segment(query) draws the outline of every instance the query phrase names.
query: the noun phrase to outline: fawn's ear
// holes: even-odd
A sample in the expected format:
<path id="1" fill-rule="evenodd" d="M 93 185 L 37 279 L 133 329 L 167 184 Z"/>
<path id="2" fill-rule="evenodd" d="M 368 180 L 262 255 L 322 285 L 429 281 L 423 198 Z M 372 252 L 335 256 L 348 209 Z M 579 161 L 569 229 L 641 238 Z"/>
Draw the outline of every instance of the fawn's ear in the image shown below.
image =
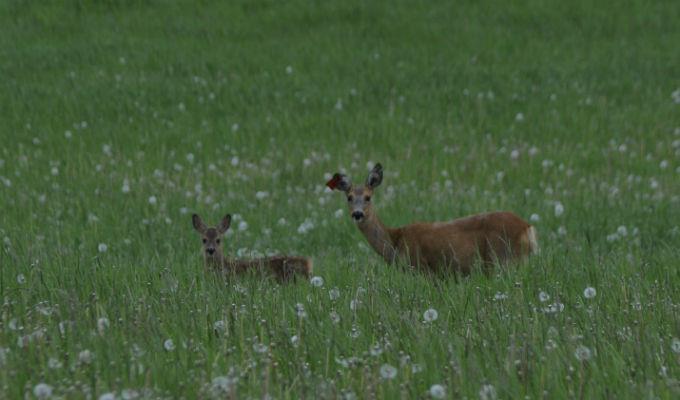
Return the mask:
<path id="1" fill-rule="evenodd" d="M 351 183 L 348 177 L 344 174 L 336 173 L 327 183 L 326 181 L 326 186 L 333 190 L 339 190 L 344 192 L 348 192 L 351 187 Z"/>
<path id="2" fill-rule="evenodd" d="M 383 177 L 383 171 L 381 163 L 377 163 L 373 168 L 369 174 L 366 181 L 366 186 L 372 189 L 380 185 L 382 181 Z"/>
<path id="3" fill-rule="evenodd" d="M 192 216 L 192 220 L 193 226 L 199 233 L 203 234 L 207 230 L 207 226 L 204 223 L 201 218 L 198 214 L 193 214 Z"/>
<path id="4" fill-rule="evenodd" d="M 229 228 L 231 223 L 231 218 L 232 218 L 230 214 L 226 214 L 228 215 L 225 215 L 216 228 L 220 234 L 224 234 Z"/>

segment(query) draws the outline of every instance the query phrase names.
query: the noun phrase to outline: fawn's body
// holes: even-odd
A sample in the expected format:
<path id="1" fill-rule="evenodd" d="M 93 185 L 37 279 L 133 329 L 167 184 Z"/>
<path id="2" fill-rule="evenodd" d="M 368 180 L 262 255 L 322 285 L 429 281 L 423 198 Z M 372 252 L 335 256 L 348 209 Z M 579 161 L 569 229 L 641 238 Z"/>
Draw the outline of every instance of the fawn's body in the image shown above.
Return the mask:
<path id="1" fill-rule="evenodd" d="M 311 259 L 305 257 L 291 256 L 277 256 L 247 260 L 232 259 L 225 257 L 221 249 L 221 237 L 229 228 L 231 220 L 231 215 L 225 216 L 217 227 L 207 227 L 198 215 L 194 213 L 192 220 L 194 228 L 201 234 L 203 241 L 203 251 L 205 265 L 208 269 L 229 275 L 237 275 L 247 273 L 251 271 L 272 276 L 281 282 L 300 277 L 308 278 L 311 274 L 313 268 Z"/>
<path id="2" fill-rule="evenodd" d="M 346 176 L 337 173 L 327 184 L 330 188 L 343 191 L 347 194 L 350 213 L 356 224 L 373 249 L 389 263 L 403 262 L 413 267 L 436 273 L 456 273 L 469 274 L 475 262 L 479 259 L 486 270 L 497 261 L 501 263 L 523 257 L 538 250 L 535 228 L 511 212 L 490 212 L 457 219 L 448 222 L 416 223 L 396 228 L 390 228 L 384 225 L 372 209 L 371 198 L 373 191 L 382 181 L 382 167 L 378 163 L 371 172 L 365 185 L 354 187 Z"/>

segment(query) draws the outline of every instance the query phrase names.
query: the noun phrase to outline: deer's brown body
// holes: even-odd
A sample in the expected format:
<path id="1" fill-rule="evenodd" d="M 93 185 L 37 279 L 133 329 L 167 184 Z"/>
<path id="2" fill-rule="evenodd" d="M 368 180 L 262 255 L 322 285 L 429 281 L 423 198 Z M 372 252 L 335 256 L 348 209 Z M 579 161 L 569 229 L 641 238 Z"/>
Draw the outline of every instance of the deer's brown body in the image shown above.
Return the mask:
<path id="1" fill-rule="evenodd" d="M 193 214 L 192 219 L 194 227 L 201 235 L 203 240 L 204 260 L 206 268 L 227 275 L 239 275 L 249 273 L 257 273 L 272 276 L 280 282 L 288 281 L 297 277 L 309 278 L 313 267 L 311 259 L 305 257 L 291 256 L 276 256 L 247 260 L 231 259 L 224 256 L 220 244 L 222 235 L 229 229 L 231 219 L 230 215 L 225 216 L 218 226 L 208 228 L 197 214 Z"/>
<path id="2" fill-rule="evenodd" d="M 369 176 L 365 185 L 355 188 L 343 174 L 336 174 L 328 184 L 333 189 L 337 188 L 347 193 L 351 216 L 373 249 L 381 255 L 388 263 L 403 262 L 410 266 L 434 273 L 456 273 L 469 274 L 475 262 L 479 260 L 486 271 L 497 262 L 502 263 L 523 257 L 538 250 L 535 228 L 511 212 L 493 212 L 474 215 L 446 222 L 423 223 L 415 223 L 396 228 L 390 228 L 384 225 L 373 210 L 370 202 L 373 191 L 382 181 L 382 167 L 378 163 Z"/>

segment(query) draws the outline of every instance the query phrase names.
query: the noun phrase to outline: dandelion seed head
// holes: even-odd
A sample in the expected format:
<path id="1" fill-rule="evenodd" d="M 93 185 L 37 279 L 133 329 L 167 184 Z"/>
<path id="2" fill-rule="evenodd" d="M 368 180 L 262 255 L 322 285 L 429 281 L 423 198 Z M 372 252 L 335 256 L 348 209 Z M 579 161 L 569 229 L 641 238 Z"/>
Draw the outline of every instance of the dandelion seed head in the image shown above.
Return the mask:
<path id="1" fill-rule="evenodd" d="M 596 289 L 592 287 L 588 287 L 584 289 L 583 296 L 587 299 L 591 299 L 595 297 L 597 293 Z"/>
<path id="2" fill-rule="evenodd" d="M 430 387 L 429 392 L 430 396 L 435 399 L 444 399 L 446 396 L 446 392 L 445 387 L 439 384 L 435 384 Z"/>
<path id="3" fill-rule="evenodd" d="M 380 368 L 380 375 L 382 379 L 386 380 L 390 380 L 394 379 L 397 375 L 397 369 L 393 366 L 389 364 L 383 364 Z"/>
<path id="4" fill-rule="evenodd" d="M 592 356 L 591 350 L 587 347 L 583 345 L 579 345 L 575 350 L 574 355 L 577 359 L 578 360 L 583 362 L 586 361 L 590 360 Z"/>
<path id="5" fill-rule="evenodd" d="M 425 323 L 430 323 L 436 321 L 438 318 L 438 314 L 437 310 L 436 310 L 432 308 L 428 309 L 424 312 L 423 317 Z"/>
<path id="6" fill-rule="evenodd" d="M 35 384 L 33 391 L 34 394 L 36 398 L 41 399 L 47 399 L 51 397 L 53 391 L 52 386 L 49 385 L 45 383 L 40 383 L 36 385 Z"/>

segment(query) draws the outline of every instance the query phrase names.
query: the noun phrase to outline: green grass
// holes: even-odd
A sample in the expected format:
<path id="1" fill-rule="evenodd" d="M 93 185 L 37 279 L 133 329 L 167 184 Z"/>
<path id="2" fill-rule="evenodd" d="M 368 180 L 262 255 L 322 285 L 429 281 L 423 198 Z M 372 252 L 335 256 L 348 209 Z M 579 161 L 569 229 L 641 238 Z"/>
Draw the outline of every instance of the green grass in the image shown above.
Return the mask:
<path id="1" fill-rule="evenodd" d="M 157 398 L 223 398 L 217 377 L 239 378 L 231 387 L 235 398 L 335 398 L 353 394 L 360 398 L 429 398 L 431 385 L 444 385 L 447 398 L 483 398 L 484 389 L 500 398 L 677 398 L 680 394 L 680 90 L 680 7 L 677 2 L 484 2 L 306 2 L 10 1 L 0 4 L 0 236 L 0 298 L 0 398 L 31 398 L 38 383 L 50 384 L 54 398 L 87 398 L 109 393 Z M 444 220 L 488 210 L 509 209 L 528 219 L 535 213 L 542 253 L 489 279 L 479 273 L 459 282 L 434 280 L 385 265 L 349 220 L 342 195 L 323 191 L 327 174 L 343 169 L 358 183 L 364 180 L 371 162 L 385 165 L 385 178 L 373 201 L 385 223 L 395 226 L 418 220 Z M 213 224 L 225 213 L 239 214 L 249 226 L 241 232 L 236 218 L 224 248 L 229 255 L 274 252 L 312 256 L 324 287 L 303 283 L 281 286 L 251 277 L 227 283 L 203 271 L 199 238 L 190 225 L 191 211 Z M 394 379 L 382 379 L 380 369 L 386 363 L 398 369 Z M 580 345 L 590 349 L 591 358 L 581 362 L 573 354 Z M 439 319 L 425 324 L 423 314 L 432 307 Z M 307 218 L 314 227 L 304 235 L 297 229 Z M 593 299 L 583 297 L 587 286 L 598 290 Z M 564 205 L 564 215 L 554 215 L 556 201 Z M 298 317 L 297 304 L 302 304 L 307 317 Z M 169 338 L 175 350 L 164 349 Z"/>

